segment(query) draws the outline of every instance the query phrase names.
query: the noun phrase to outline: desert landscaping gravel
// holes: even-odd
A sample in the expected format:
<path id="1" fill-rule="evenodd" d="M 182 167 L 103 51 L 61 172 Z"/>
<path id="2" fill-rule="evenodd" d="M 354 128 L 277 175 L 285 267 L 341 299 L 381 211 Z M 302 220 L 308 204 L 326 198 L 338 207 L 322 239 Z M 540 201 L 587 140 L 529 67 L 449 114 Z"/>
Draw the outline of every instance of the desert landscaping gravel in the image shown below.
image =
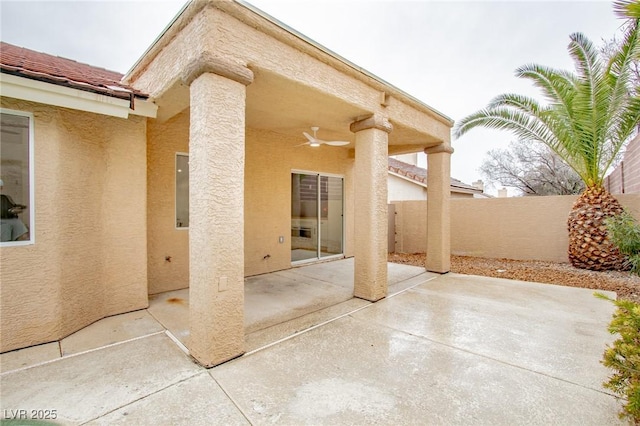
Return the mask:
<path id="1" fill-rule="evenodd" d="M 527 281 L 617 292 L 618 298 L 628 299 L 640 303 L 640 277 L 633 275 L 628 272 L 614 271 L 600 272 L 584 270 L 575 268 L 568 263 L 559 263 L 540 261 L 523 261 L 507 259 L 494 259 L 451 255 L 451 271 L 462 274 L 486 276 L 516 280 Z M 421 266 L 425 264 L 426 255 L 424 253 L 408 254 L 390 253 L 389 258 L 390 262 Z"/>

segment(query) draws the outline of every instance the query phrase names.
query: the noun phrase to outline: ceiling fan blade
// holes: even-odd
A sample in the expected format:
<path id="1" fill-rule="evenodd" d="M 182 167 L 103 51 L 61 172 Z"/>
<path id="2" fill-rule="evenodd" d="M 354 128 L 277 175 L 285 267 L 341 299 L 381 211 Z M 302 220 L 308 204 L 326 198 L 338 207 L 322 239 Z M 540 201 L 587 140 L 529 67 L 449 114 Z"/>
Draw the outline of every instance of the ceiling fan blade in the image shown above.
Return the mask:
<path id="1" fill-rule="evenodd" d="M 332 146 L 344 146 L 349 144 L 351 142 L 345 141 L 323 141 L 323 143 Z"/>
<path id="2" fill-rule="evenodd" d="M 307 133 L 308 132 L 303 132 L 303 135 L 307 138 L 309 142 L 313 142 L 317 140 L 318 139 L 316 139 L 312 136 Z"/>

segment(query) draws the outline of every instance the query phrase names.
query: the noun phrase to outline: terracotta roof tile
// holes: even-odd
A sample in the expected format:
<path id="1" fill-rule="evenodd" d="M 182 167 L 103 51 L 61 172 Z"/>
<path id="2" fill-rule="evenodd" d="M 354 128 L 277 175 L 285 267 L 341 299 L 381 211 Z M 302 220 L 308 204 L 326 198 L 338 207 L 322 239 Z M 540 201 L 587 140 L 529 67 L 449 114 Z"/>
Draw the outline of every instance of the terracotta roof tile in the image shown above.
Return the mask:
<path id="1" fill-rule="evenodd" d="M 149 97 L 122 83 L 123 74 L 64 58 L 39 52 L 9 44 L 4 42 L 0 42 L 0 72 L 10 74 L 54 84 L 124 99 L 130 99 L 134 96 L 146 98 Z"/>
<path id="2" fill-rule="evenodd" d="M 427 170 L 423 168 L 397 160 L 390 157 L 388 159 L 388 169 L 392 172 L 406 177 L 412 180 L 427 185 Z M 475 187 L 467 184 L 457 179 L 450 178 L 450 186 L 456 188 L 463 189 L 467 191 L 481 193 L 482 191 Z"/>

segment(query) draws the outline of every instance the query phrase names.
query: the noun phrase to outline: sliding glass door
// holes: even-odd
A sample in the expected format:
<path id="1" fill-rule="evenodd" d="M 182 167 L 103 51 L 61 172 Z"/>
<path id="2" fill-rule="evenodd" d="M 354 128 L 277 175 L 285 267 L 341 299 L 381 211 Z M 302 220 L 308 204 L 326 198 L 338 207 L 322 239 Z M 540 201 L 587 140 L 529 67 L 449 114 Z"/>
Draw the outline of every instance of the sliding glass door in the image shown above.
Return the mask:
<path id="1" fill-rule="evenodd" d="M 339 177 L 324 176 L 320 176 L 320 197 L 321 203 L 320 226 L 320 257 L 327 257 L 342 254 L 343 252 L 343 179 Z"/>
<path id="2" fill-rule="evenodd" d="M 293 263 L 298 262 L 311 261 L 343 254 L 343 236 L 344 232 L 343 217 L 343 178 L 339 177 L 306 172 L 293 172 L 291 178 L 291 259 Z"/>

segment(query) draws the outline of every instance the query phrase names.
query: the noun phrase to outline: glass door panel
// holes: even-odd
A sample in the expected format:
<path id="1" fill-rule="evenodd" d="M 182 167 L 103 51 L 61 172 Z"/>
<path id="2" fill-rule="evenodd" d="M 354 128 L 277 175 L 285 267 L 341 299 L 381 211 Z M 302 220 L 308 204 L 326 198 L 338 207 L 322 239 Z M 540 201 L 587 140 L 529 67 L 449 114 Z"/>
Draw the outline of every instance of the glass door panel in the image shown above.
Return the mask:
<path id="1" fill-rule="evenodd" d="M 292 173 L 291 178 L 292 197 L 291 204 L 291 258 L 292 262 L 318 258 L 318 175 L 312 174 Z"/>
<path id="2" fill-rule="evenodd" d="M 343 179 L 338 177 L 320 176 L 321 222 L 320 228 L 321 232 L 320 244 L 320 256 L 323 257 L 331 256 L 343 253 Z"/>

